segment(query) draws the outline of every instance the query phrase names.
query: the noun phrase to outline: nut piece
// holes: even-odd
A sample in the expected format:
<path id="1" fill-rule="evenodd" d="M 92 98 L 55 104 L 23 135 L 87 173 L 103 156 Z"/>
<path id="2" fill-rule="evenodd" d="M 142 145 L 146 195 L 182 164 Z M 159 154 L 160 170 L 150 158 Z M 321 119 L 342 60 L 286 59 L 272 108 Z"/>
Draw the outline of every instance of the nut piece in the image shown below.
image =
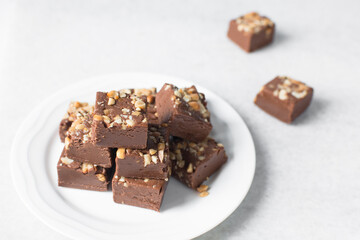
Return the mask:
<path id="1" fill-rule="evenodd" d="M 96 178 L 97 177 L 99 181 L 105 182 L 106 180 L 105 176 L 102 174 L 96 174 Z"/>
<path id="2" fill-rule="evenodd" d="M 115 99 L 113 98 L 109 98 L 108 103 L 108 105 L 114 105 L 115 103 Z"/>
<path id="3" fill-rule="evenodd" d="M 93 118 L 95 121 L 102 121 L 103 120 L 102 116 L 98 115 L 94 115 Z"/>
<path id="4" fill-rule="evenodd" d="M 146 105 L 143 101 L 139 99 L 139 101 L 138 99 L 135 103 L 135 106 L 136 108 L 145 109 Z"/>
<path id="5" fill-rule="evenodd" d="M 192 163 L 189 163 L 187 170 L 187 173 L 193 173 L 193 167 Z"/>
<path id="6" fill-rule="evenodd" d="M 305 90 L 301 92 L 296 92 L 294 91 L 291 93 L 294 97 L 298 99 L 303 98 L 307 95 L 307 91 Z"/>
<path id="7" fill-rule="evenodd" d="M 111 121 L 109 117 L 104 115 L 103 118 L 104 122 L 108 124 L 110 124 Z"/>
<path id="8" fill-rule="evenodd" d="M 158 155 L 161 163 L 162 161 L 163 163 L 164 155 L 164 150 L 160 150 L 158 153 Z"/>
<path id="9" fill-rule="evenodd" d="M 205 197 L 209 195 L 210 194 L 206 191 L 202 192 L 198 195 L 201 197 Z"/>
<path id="10" fill-rule="evenodd" d="M 133 127 L 135 125 L 135 121 L 130 119 L 127 119 L 126 122 L 128 126 Z"/>
<path id="11" fill-rule="evenodd" d="M 200 109 L 200 107 L 198 103 L 193 101 L 194 102 L 189 102 L 190 107 L 197 111 L 201 110 Z"/>
<path id="12" fill-rule="evenodd" d="M 153 149 L 150 149 L 149 151 L 150 155 L 152 155 L 156 154 L 157 150 Z"/>
<path id="13" fill-rule="evenodd" d="M 118 148 L 117 152 L 116 153 L 117 158 L 122 159 L 126 158 L 125 157 L 125 148 Z"/>
<path id="14" fill-rule="evenodd" d="M 279 98 L 280 100 L 284 100 L 288 99 L 288 96 L 286 90 L 282 89 L 281 89 L 279 93 Z"/>
<path id="15" fill-rule="evenodd" d="M 201 193 L 202 192 L 204 192 L 208 190 L 208 186 L 206 185 L 202 185 L 198 187 L 197 190 L 197 191 Z"/>
<path id="16" fill-rule="evenodd" d="M 83 124 L 80 124 L 76 125 L 75 129 L 77 130 L 81 130 L 85 128 L 85 125 Z"/>
<path id="17" fill-rule="evenodd" d="M 151 158 L 149 154 L 144 154 L 144 167 L 145 167 L 151 163 Z"/>
<path id="18" fill-rule="evenodd" d="M 160 143 L 159 142 L 158 147 L 159 152 L 160 150 L 164 150 L 165 148 L 165 144 L 164 143 Z"/>
<path id="19" fill-rule="evenodd" d="M 94 170 L 94 168 L 93 164 L 85 163 L 83 163 L 81 167 L 82 168 L 82 172 L 85 174 L 93 170 Z"/>
<path id="20" fill-rule="evenodd" d="M 72 163 L 73 162 L 75 161 L 66 157 L 62 157 L 61 160 L 62 163 L 68 165 Z"/>
<path id="21" fill-rule="evenodd" d="M 194 94 L 190 94 L 191 99 L 195 101 L 198 101 L 199 99 L 199 95 L 196 93 L 192 93 Z"/>
<path id="22" fill-rule="evenodd" d="M 65 148 L 67 149 L 70 143 L 70 139 L 71 138 L 67 137 L 65 139 Z"/>

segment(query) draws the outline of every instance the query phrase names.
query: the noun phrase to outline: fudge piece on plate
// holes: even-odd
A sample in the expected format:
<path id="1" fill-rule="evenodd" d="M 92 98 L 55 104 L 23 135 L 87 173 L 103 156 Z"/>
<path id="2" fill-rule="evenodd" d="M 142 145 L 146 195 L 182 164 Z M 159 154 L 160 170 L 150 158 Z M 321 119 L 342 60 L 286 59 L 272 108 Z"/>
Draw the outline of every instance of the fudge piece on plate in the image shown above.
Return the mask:
<path id="1" fill-rule="evenodd" d="M 168 126 L 170 135 L 180 137 L 192 141 L 200 141 L 205 139 L 209 134 L 212 128 L 210 121 L 210 113 L 206 107 L 207 103 L 204 94 L 198 92 L 195 86 L 187 88 L 178 88 L 171 84 L 165 84 L 156 96 L 156 103 L 157 111 L 160 123 L 164 123 L 168 122 Z"/>
<path id="2" fill-rule="evenodd" d="M 227 156 L 223 145 L 208 137 L 204 140 L 196 143 L 178 138 L 174 138 L 170 143 L 170 158 L 172 162 L 172 176 L 173 176 L 191 188 L 195 189 L 199 187 L 203 181 L 204 181 L 220 168 L 227 160 Z"/>

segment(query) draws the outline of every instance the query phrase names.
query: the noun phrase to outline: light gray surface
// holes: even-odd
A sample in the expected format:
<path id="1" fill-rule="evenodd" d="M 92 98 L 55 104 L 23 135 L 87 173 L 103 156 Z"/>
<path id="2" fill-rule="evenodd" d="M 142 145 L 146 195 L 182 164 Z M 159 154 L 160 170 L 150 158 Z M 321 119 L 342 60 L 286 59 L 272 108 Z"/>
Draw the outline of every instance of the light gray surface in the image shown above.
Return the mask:
<path id="1" fill-rule="evenodd" d="M 359 179 L 360 161 L 360 106 L 358 102 L 360 86 L 360 20 L 359 16 L 360 2 L 355 0 L 332 1 L 314 0 L 290 1 L 72 1 L 10 1 L 0 0 L 0 72 L 1 90 L 0 101 L 1 113 L 0 124 L 1 128 L 0 153 L 3 169 L 0 184 L 0 235 L 5 239 L 67 239 L 43 224 L 27 210 L 13 189 L 8 169 L 9 149 L 17 127 L 33 107 L 62 86 L 93 76 L 126 71 L 154 72 L 182 77 L 203 85 L 216 92 L 234 106 L 247 123 L 254 137 L 257 153 L 257 166 L 254 182 L 244 202 L 226 221 L 198 239 L 321 239 L 358 239 L 360 235 L 360 183 Z M 314 87 L 315 97 L 309 109 L 293 125 L 286 125 L 267 115 L 254 106 L 252 101 L 256 93 L 264 83 L 279 74 L 287 74 Z M 246 54 L 225 37 L 229 20 L 254 9 L 265 14 L 277 23 L 276 41 L 269 47 L 251 54 Z"/>

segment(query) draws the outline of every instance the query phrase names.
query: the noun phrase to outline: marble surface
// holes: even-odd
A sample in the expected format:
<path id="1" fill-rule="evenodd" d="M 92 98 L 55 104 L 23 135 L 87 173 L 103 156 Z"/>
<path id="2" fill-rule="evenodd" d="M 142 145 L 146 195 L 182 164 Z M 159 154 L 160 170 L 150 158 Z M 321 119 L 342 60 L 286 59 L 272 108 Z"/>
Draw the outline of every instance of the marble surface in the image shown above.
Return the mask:
<path id="1" fill-rule="evenodd" d="M 257 153 L 257 166 L 253 184 L 245 200 L 233 214 L 221 224 L 197 239 L 359 239 L 360 235 L 360 120 L 359 92 L 360 88 L 360 18 L 358 12 L 360 2 L 356 0 L 331 1 L 315 0 L 289 1 L 272 0 L 232 1 L 159 1 L 104 1 L 0 0 L 0 76 L 1 90 L 0 99 L 1 119 L 0 157 L 3 169 L 0 184 L 0 235 L 5 239 L 68 239 L 62 235 L 50 229 L 29 212 L 14 191 L 8 166 L 11 143 L 18 126 L 29 112 L 45 98 L 65 85 L 93 76 L 126 71 L 151 72 L 178 76 L 203 85 L 216 92 L 230 103 L 246 121 L 253 135 Z M 265 114 L 252 103 L 253 98 L 263 84 L 278 74 L 291 76 L 307 83 L 316 89 L 314 99 L 309 109 L 291 125 L 287 125 Z M 272 45 L 252 54 L 246 54 L 225 37 L 229 20 L 254 9 L 268 16 L 277 23 L 276 39 Z"/>

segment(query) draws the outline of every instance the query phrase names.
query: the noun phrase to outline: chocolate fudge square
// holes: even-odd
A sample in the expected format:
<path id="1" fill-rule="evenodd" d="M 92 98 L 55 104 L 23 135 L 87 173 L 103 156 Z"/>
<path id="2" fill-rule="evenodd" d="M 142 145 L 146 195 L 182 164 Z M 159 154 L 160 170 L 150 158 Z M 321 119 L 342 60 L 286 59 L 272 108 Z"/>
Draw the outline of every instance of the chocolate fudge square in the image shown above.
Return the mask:
<path id="1" fill-rule="evenodd" d="M 291 123 L 295 119 L 309 106 L 312 99 L 313 93 L 313 89 L 305 84 L 288 77 L 284 76 L 279 76 L 274 79 L 265 85 L 257 95 L 254 101 L 256 105 L 269 114 L 277 118 L 282 121 L 287 123 Z"/>
<path id="2" fill-rule="evenodd" d="M 180 137 L 192 141 L 200 141 L 205 139 L 209 134 L 212 128 L 210 121 L 210 114 L 206 107 L 207 103 L 204 94 L 198 92 L 195 86 L 187 88 L 178 88 L 171 84 L 165 84 L 156 96 L 156 103 L 157 111 L 160 123 L 164 123 L 168 122 L 168 124 L 170 135 Z"/>
<path id="3" fill-rule="evenodd" d="M 116 167 L 116 172 L 121 176 L 133 178 L 143 178 L 164 179 L 168 179 L 170 174 L 171 168 L 171 162 L 169 158 L 169 153 L 168 140 L 169 136 L 168 131 L 166 128 L 149 127 L 148 135 L 147 148 L 142 150 L 138 149 L 132 149 L 118 148 L 115 161 Z"/>
<path id="4" fill-rule="evenodd" d="M 252 52 L 271 43 L 273 39 L 275 29 L 275 25 L 269 18 L 262 16 L 255 12 L 251 12 L 231 21 L 229 26 L 228 35 L 229 39 L 230 39 L 244 50 L 247 52 Z"/>
<path id="5" fill-rule="evenodd" d="M 227 160 L 227 156 L 223 145 L 217 142 L 213 139 L 209 137 L 202 141 L 197 143 L 174 137 L 170 144 L 170 158 L 172 162 L 172 175 L 186 185 L 191 188 L 195 189 L 200 186 L 203 181 L 204 181 L 220 168 Z"/>
<path id="6" fill-rule="evenodd" d="M 136 96 L 133 89 L 124 89 L 119 91 L 101 92 L 97 92 L 95 108 L 95 114 L 93 118 L 92 129 L 92 138 L 97 146 L 117 148 L 122 147 L 127 148 L 142 149 L 146 148 L 148 127 L 148 123 L 146 115 L 147 101 L 145 96 Z"/>
<path id="7" fill-rule="evenodd" d="M 57 165 L 58 179 L 58 186 L 88 190 L 101 191 L 107 191 L 108 187 L 110 181 L 112 176 L 112 172 L 111 168 L 104 168 L 93 164 L 77 162 L 65 156 L 64 151 L 63 151 Z"/>
<path id="8" fill-rule="evenodd" d="M 115 203 L 125 204 L 149 209 L 154 210 L 159 212 L 168 181 L 156 179 L 152 179 L 144 178 L 146 179 L 126 178 L 115 173 L 112 183 L 113 198 Z"/>
<path id="9" fill-rule="evenodd" d="M 59 134 L 61 142 L 65 142 L 66 134 L 72 123 L 73 122 L 80 116 L 86 115 L 93 114 L 94 110 L 94 106 L 89 105 L 88 103 L 75 101 L 77 102 L 71 102 L 67 111 L 60 123 L 59 130 Z"/>
<path id="10" fill-rule="evenodd" d="M 80 162 L 84 162 L 98 165 L 103 167 L 108 168 L 112 166 L 114 151 L 109 148 L 95 145 L 91 140 L 91 131 L 90 133 L 93 117 L 90 113 L 84 112 L 81 116 L 79 115 L 68 130 L 67 135 L 65 139 L 65 156 L 73 160 Z"/>

